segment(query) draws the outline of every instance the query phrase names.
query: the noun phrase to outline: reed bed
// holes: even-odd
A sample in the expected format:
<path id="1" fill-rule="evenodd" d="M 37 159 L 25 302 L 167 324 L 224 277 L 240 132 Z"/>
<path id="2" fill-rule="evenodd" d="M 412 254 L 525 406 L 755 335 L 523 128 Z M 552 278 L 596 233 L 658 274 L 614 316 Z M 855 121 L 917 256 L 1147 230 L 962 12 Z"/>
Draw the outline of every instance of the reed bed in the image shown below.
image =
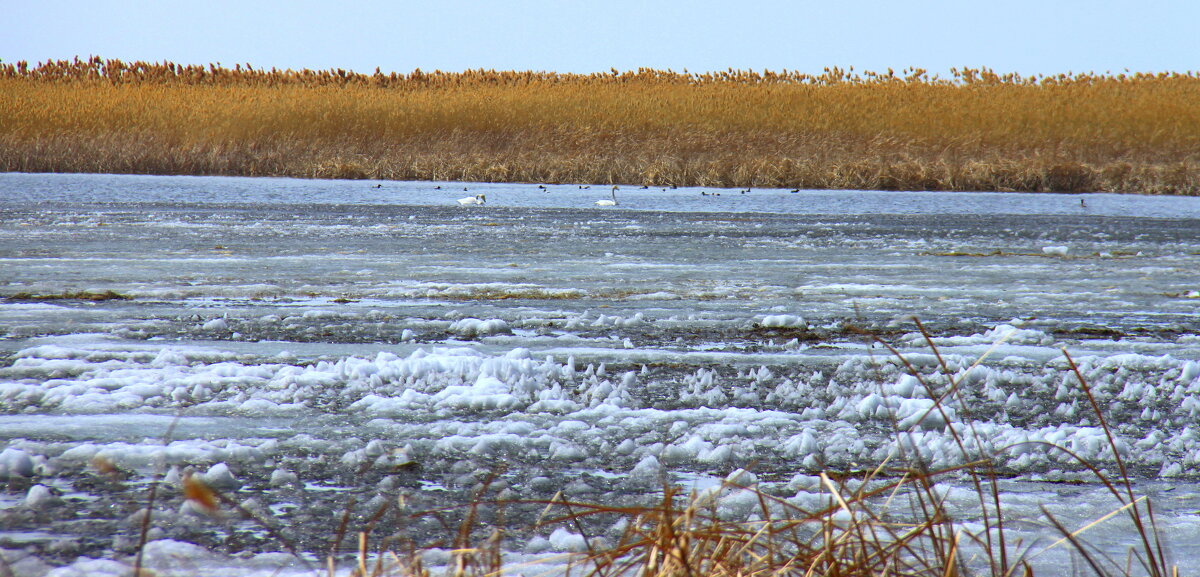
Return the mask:
<path id="1" fill-rule="evenodd" d="M 1082 74 L 1025 77 L 979 69 L 954 70 L 951 78 L 939 78 L 919 69 L 881 73 L 829 69 L 820 75 L 742 71 L 701 74 L 651 70 L 589 74 L 477 71 L 396 74 L 282 70 L 92 59 L 0 65 L 0 171 L 239 175 L 338 178 L 847 189 L 1108 192 L 1200 195 L 1200 73 Z"/>

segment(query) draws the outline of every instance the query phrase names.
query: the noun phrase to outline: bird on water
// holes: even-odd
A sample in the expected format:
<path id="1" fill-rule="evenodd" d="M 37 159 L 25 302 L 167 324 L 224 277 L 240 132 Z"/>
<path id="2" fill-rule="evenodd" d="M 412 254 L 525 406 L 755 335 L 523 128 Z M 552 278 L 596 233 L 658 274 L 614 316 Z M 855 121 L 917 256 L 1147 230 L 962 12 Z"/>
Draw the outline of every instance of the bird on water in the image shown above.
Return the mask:
<path id="1" fill-rule="evenodd" d="M 618 190 L 618 186 L 614 185 L 611 190 L 611 199 L 605 199 L 599 200 L 594 203 L 595 205 L 604 207 L 607 206 L 615 206 L 619 205 L 615 195 L 616 190 Z"/>

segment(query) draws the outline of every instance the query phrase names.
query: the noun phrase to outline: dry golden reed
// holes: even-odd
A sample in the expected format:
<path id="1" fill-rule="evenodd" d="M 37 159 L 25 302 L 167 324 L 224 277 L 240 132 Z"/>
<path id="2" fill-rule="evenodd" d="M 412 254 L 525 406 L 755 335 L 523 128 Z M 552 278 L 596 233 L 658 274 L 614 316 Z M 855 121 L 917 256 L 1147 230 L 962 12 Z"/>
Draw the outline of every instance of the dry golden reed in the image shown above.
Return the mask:
<path id="1" fill-rule="evenodd" d="M 611 183 L 692 186 L 1011 191 L 1124 192 L 1159 194 L 1200 194 L 1200 73 L 1088 74 L 1025 77 L 979 69 L 956 70 L 946 80 L 917 69 L 877 74 L 830 69 L 821 74 L 732 71 L 701 74 L 651 70 L 589 74 L 484 71 L 359 74 L 342 70 L 300 71 L 93 59 L 0 65 L 0 171 L 255 175 L 369 179 Z"/>

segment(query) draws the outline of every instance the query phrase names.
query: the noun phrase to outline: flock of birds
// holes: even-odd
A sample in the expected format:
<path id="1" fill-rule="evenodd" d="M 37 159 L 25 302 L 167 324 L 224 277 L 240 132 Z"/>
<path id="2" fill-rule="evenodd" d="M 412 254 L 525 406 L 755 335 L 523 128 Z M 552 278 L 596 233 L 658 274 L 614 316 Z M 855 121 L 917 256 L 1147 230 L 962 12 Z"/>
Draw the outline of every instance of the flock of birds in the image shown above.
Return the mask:
<path id="1" fill-rule="evenodd" d="M 471 206 L 484 205 L 486 202 L 486 194 L 475 194 L 477 195 L 460 198 L 456 201 L 461 206 Z M 616 192 L 620 187 L 613 185 L 610 194 L 612 198 L 598 200 L 593 204 L 603 207 L 620 206 L 616 196 Z M 539 185 L 539 189 L 550 191 L 543 185 Z M 581 190 L 590 187 L 580 186 Z M 469 191 L 465 187 L 463 191 Z"/>
<path id="2" fill-rule="evenodd" d="M 478 206 L 486 204 L 486 194 L 475 194 L 477 195 L 460 198 L 455 201 L 461 206 Z M 620 189 L 618 185 L 612 185 L 610 192 L 610 198 L 595 201 L 594 205 L 601 207 L 611 207 L 620 205 L 615 192 Z M 709 192 L 701 190 L 701 196 L 721 196 L 721 192 Z M 538 185 L 537 188 L 546 192 L 550 192 L 549 188 L 544 185 Z M 742 194 L 746 194 L 752 191 L 750 187 L 739 191 Z M 590 189 L 590 185 L 578 185 L 579 189 Z M 798 193 L 801 189 L 792 189 L 790 193 Z M 648 189 L 649 185 L 643 185 L 641 189 Z M 463 191 L 469 192 L 469 188 L 463 188 Z M 382 185 L 377 185 L 373 188 L 380 188 Z M 441 189 L 441 186 L 436 186 L 435 189 Z M 677 188 L 672 185 L 672 189 Z"/>
<path id="3" fill-rule="evenodd" d="M 481 193 L 473 196 L 469 196 L 457 199 L 457 203 L 461 206 L 481 206 L 486 204 L 486 195 Z M 615 192 L 620 188 L 616 185 L 612 185 L 610 193 L 610 198 L 594 201 L 594 205 L 600 207 L 612 207 L 620 205 Z M 721 192 L 709 192 L 702 190 L 700 196 L 721 196 Z M 537 188 L 546 192 L 550 192 L 549 188 L 544 185 L 538 185 Z M 1080 207 L 1086 208 L 1087 204 L 1083 198 L 1079 198 Z M 752 191 L 750 187 L 740 190 L 740 194 L 746 194 Z M 590 189 L 590 185 L 579 185 L 578 189 Z M 798 193 L 801 189 L 791 189 L 789 193 Z M 372 188 L 382 188 L 382 184 L 376 184 Z M 648 189 L 650 186 L 644 185 L 641 189 Z M 439 190 L 443 187 L 439 185 L 434 188 Z M 465 186 L 462 191 L 470 191 Z M 673 186 L 670 188 L 674 189 L 677 187 Z"/>

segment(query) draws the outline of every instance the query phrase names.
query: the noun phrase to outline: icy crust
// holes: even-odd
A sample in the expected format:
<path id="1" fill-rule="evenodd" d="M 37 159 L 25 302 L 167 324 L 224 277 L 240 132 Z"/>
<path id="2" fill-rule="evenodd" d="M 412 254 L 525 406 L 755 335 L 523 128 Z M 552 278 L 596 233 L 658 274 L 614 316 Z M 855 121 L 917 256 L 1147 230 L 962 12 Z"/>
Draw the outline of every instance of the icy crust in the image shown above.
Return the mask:
<path id="1" fill-rule="evenodd" d="M 457 283 L 412 281 L 371 283 L 372 274 L 364 272 L 362 282 L 355 285 L 353 295 L 360 299 L 467 301 L 472 300 L 574 300 L 611 298 L 615 291 L 609 287 L 573 288 L 523 283 L 492 282 L 488 283 L 464 282 Z M 156 286 L 151 282 L 119 287 L 121 294 L 140 300 L 176 300 L 213 298 L 234 299 L 309 298 L 315 295 L 331 298 L 343 296 L 347 290 L 342 286 L 261 283 L 196 286 L 180 286 L 176 284 Z M 687 284 L 669 285 L 660 290 L 642 289 L 621 291 L 619 296 L 640 301 L 675 300 L 687 298 L 722 299 L 743 298 L 762 289 L 752 289 L 732 283 L 716 283 L 712 286 Z M 27 312 L 45 313 L 50 309 L 8 308 L 4 312 L 12 313 Z M 784 296 L 793 295 L 795 288 L 770 287 L 772 293 Z M 33 289 L 54 292 L 56 284 Z M 228 264 L 230 259 L 221 259 L 221 264 Z"/>
<path id="2" fill-rule="evenodd" d="M 300 559 L 287 553 L 275 552 L 233 556 L 222 554 L 191 543 L 170 539 L 158 539 L 147 542 L 142 552 L 141 565 L 144 573 L 154 575 L 200 577 L 223 577 L 233 575 L 240 577 L 290 577 L 327 575 L 324 565 L 311 559 Z M 69 565 L 54 568 L 33 557 L 22 556 L 23 551 L 0 551 L 7 558 L 21 559 L 10 564 L 16 577 L 127 577 L 132 574 L 135 563 L 134 555 L 115 559 L 80 558 Z M 562 555 L 541 553 L 545 551 L 584 551 L 586 547 L 583 536 L 560 528 L 546 537 L 536 537 L 526 548 L 527 552 L 503 552 L 503 561 L 506 566 L 528 566 L 536 568 L 541 575 L 570 575 Z M 451 574 L 456 556 L 448 549 L 430 548 L 420 552 L 419 557 L 430 574 Z M 402 560 L 398 557 L 386 559 L 384 575 L 403 574 L 395 564 Z M 334 575 L 347 576 L 356 574 L 354 569 L 340 568 Z"/>
<path id="3" fill-rule="evenodd" d="M 944 354 L 948 375 L 931 353 L 910 353 L 905 360 L 922 374 L 914 377 L 898 359 L 875 355 L 850 355 L 823 366 L 786 366 L 743 369 L 706 367 L 677 369 L 629 365 L 616 369 L 603 364 L 580 367 L 574 359 L 536 358 L 525 348 L 491 356 L 469 348 L 423 348 L 403 357 L 390 353 L 303 364 L 253 362 L 235 354 L 185 348 L 43 345 L 19 351 L 11 366 L 0 369 L 0 409 L 5 414 L 105 415 L 112 413 L 173 414 L 181 410 L 189 417 L 311 419 L 346 417 L 364 424 L 391 448 L 404 447 L 405 457 L 437 468 L 465 459 L 583 464 L 628 475 L 632 484 L 646 481 L 631 473 L 651 457 L 674 470 L 720 471 L 757 462 L 764 469 L 866 469 L 887 461 L 917 458 L 938 469 L 989 456 L 1001 471 L 1038 476 L 1083 469 L 1076 456 L 1104 468 L 1116 463 L 1089 400 L 1061 353 L 1044 364 L 1010 356 L 976 365 L 976 356 Z M 1138 475 L 1194 476 L 1200 457 L 1200 362 L 1163 356 L 1123 354 L 1074 359 L 1116 434 L 1118 450 Z M 80 466 L 99 456 L 126 468 L 145 469 L 164 458 L 167 464 L 260 463 L 305 449 L 332 451 L 349 466 L 377 459 L 360 439 L 315 439 L 301 435 L 287 438 L 169 440 L 166 444 L 138 442 L 52 443 L 17 441 L 0 455 L 0 476 L 30 476 L 42 470 Z M 934 404 L 953 384 L 966 401 Z"/>
<path id="4" fill-rule="evenodd" d="M 942 346 L 992 345 L 999 344 L 1039 346 L 1054 345 L 1054 340 L 1052 336 L 1035 329 L 1019 328 L 1010 324 L 1000 324 L 982 333 L 969 336 L 929 337 L 918 332 L 905 335 L 902 341 L 911 346 L 922 346 L 930 339 L 935 345 Z"/>

